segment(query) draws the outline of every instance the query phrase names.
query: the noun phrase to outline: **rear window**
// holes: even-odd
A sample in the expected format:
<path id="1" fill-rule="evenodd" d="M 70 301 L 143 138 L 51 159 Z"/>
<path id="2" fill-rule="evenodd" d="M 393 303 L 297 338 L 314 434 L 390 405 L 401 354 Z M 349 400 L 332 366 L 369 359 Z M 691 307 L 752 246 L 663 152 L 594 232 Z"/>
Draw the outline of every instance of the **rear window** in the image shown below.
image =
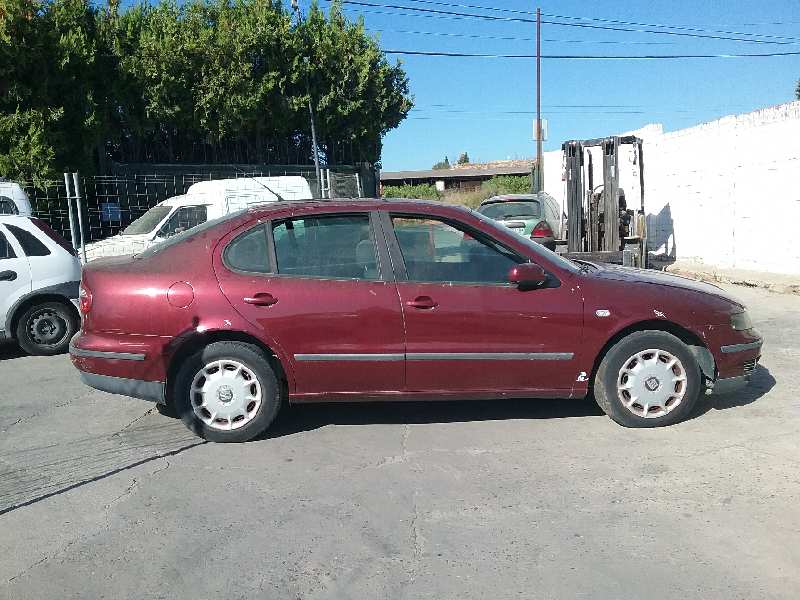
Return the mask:
<path id="1" fill-rule="evenodd" d="M 539 201 L 510 201 L 508 202 L 500 202 L 489 204 L 479 208 L 478 212 L 490 218 L 497 220 L 506 220 L 514 218 L 537 218 L 541 216 L 541 206 Z"/>
<path id="2" fill-rule="evenodd" d="M 28 257 L 39 256 L 46 256 L 51 254 L 50 250 L 30 232 L 14 225 L 6 224 L 7 228 L 18 241 L 24 252 Z"/>
<path id="3" fill-rule="evenodd" d="M 51 228 L 47 223 L 40 219 L 36 218 L 32 218 L 31 221 L 44 233 L 52 240 L 67 251 L 69 253 L 73 255 L 77 255 L 76 252 L 71 243 L 58 233 Z"/>

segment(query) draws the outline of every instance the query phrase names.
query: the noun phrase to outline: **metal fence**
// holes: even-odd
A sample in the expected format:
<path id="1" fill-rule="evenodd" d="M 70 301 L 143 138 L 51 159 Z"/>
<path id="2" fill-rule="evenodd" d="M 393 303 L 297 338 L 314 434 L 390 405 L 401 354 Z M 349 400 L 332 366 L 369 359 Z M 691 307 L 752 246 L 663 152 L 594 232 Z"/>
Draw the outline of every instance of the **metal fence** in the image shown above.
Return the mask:
<path id="1" fill-rule="evenodd" d="M 252 165 L 220 165 L 205 170 L 187 171 L 186 167 L 169 165 L 117 165 L 118 172 L 111 175 L 81 177 L 81 191 L 85 242 L 96 241 L 116 234 L 155 205 L 171 197 L 184 194 L 192 184 L 209 180 L 243 177 L 299 175 L 307 179 L 315 197 L 319 196 L 319 187 L 313 167 L 300 166 L 296 167 L 286 166 L 256 168 Z M 70 224 L 67 192 L 64 182 L 53 182 L 44 188 L 23 184 L 30 198 L 34 215 L 43 219 L 66 238 L 70 240 Z M 374 174 L 355 167 L 339 167 L 322 170 L 322 197 L 355 197 L 374 196 Z M 140 172 L 149 166 L 150 173 Z"/>

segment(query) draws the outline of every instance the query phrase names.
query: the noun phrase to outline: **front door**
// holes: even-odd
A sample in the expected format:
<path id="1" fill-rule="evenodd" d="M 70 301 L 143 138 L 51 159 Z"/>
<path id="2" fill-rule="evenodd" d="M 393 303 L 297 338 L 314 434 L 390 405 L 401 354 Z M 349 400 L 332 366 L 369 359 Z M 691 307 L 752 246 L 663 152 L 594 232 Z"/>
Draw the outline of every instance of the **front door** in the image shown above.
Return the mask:
<path id="1" fill-rule="evenodd" d="M 4 331 L 8 318 L 10 309 L 20 298 L 32 291 L 32 281 L 29 263 L 22 249 L 17 242 L 4 227 L 0 224 L 0 331 Z M 15 332 L 7 331 L 6 335 L 11 335 Z"/>
<path id="2" fill-rule="evenodd" d="M 515 265 L 529 260 L 484 234 L 455 222 L 422 215 L 391 214 L 390 242 L 396 240 L 394 262 L 399 264 L 398 287 L 406 322 L 406 381 L 408 391 L 429 392 L 465 391 L 493 394 L 514 391 L 568 394 L 577 375 L 574 359 L 582 328 L 582 302 L 577 292 L 564 284 L 525 292 L 508 283 L 508 271 Z"/>
<path id="3" fill-rule="evenodd" d="M 277 342 L 291 363 L 295 378 L 294 398 L 313 399 L 326 394 L 394 394 L 402 390 L 404 382 L 404 334 L 401 308 L 395 284 L 391 280 L 388 259 L 379 260 L 375 234 L 369 212 L 342 214 L 308 215 L 255 226 L 229 243 L 216 270 L 222 291 L 237 311 Z"/>

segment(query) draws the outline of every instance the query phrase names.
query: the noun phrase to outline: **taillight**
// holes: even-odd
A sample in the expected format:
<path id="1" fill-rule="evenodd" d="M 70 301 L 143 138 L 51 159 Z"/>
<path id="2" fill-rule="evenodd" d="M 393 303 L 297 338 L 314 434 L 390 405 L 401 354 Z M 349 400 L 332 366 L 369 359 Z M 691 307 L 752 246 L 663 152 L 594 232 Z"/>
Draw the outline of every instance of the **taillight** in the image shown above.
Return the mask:
<path id="1" fill-rule="evenodd" d="M 551 228 L 546 221 L 541 221 L 534 227 L 531 233 L 531 238 L 540 237 L 554 237 L 553 232 Z"/>
<path id="2" fill-rule="evenodd" d="M 89 313 L 91 309 L 92 305 L 92 295 L 91 291 L 85 285 L 85 283 L 81 282 L 79 290 L 79 309 L 81 313 L 85 315 Z"/>

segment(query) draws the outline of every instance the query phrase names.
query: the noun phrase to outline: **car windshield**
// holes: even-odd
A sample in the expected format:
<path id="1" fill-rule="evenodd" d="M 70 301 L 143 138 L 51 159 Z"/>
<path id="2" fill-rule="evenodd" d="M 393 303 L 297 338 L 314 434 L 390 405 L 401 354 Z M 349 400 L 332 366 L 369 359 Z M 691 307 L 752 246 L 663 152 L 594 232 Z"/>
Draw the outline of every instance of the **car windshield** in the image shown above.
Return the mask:
<path id="1" fill-rule="evenodd" d="M 537 218 L 541 216 L 541 207 L 539 201 L 505 201 L 488 204 L 479 208 L 478 212 L 492 219 L 499 220 L 504 220 L 512 218 Z"/>
<path id="2" fill-rule="evenodd" d="M 247 211 L 245 210 L 239 210 L 208 221 L 165 239 L 151 246 L 142 252 L 136 255 L 136 258 L 146 258 L 154 255 L 168 248 L 201 234 L 223 222 L 237 217 Z"/>
<path id="3" fill-rule="evenodd" d="M 170 212 L 174 208 L 170 206 L 163 206 L 159 205 L 152 208 L 146 212 L 122 231 L 122 235 L 138 235 L 150 233 L 158 226 Z"/>

